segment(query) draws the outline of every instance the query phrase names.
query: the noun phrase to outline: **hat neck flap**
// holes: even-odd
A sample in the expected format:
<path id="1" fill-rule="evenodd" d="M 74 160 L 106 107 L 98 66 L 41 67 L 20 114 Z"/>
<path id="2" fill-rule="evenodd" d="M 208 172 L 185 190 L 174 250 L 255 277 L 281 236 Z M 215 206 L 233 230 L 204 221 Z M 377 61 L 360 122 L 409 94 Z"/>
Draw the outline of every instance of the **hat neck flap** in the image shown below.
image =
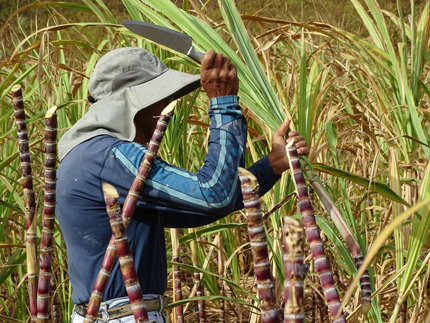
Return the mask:
<path id="1" fill-rule="evenodd" d="M 127 88 L 116 93 L 91 105 L 89 110 L 59 141 L 58 148 L 60 161 L 75 147 L 81 143 L 94 137 L 101 135 L 110 135 L 122 140 L 133 141 L 136 134 L 136 130 L 134 126 L 134 120 L 135 116 L 139 110 L 138 104 L 135 100 L 134 96 L 129 93 L 130 89 Z"/>

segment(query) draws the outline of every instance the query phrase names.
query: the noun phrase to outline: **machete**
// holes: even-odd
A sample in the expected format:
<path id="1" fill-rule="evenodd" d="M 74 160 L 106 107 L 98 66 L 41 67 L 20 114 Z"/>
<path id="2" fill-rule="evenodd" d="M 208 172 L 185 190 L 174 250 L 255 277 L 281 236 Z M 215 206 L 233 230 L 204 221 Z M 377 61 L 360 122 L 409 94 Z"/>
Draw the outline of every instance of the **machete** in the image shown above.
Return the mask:
<path id="1" fill-rule="evenodd" d="M 121 23 L 128 29 L 134 33 L 150 40 L 154 42 L 167 47 L 176 51 L 184 54 L 196 61 L 196 62 L 201 63 L 201 60 L 204 54 L 195 50 L 192 44 L 192 38 L 189 36 L 180 32 L 175 31 L 168 28 L 144 22 L 138 21 L 128 20 Z"/>

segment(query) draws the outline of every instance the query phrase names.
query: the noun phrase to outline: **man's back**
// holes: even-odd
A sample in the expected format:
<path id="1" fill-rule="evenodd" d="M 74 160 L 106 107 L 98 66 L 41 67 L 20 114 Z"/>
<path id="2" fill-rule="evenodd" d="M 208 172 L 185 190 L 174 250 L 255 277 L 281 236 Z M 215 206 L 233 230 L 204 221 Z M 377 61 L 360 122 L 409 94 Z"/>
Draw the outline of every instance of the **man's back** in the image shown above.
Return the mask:
<path id="1" fill-rule="evenodd" d="M 59 207 L 56 211 L 67 246 L 70 278 L 74 289 L 72 298 L 75 304 L 87 303 L 97 275 L 101 267 L 105 252 L 112 234 L 111 228 L 107 216 L 101 186 L 103 181 L 109 181 L 104 174 L 111 174 L 112 183 L 121 180 L 129 182 L 128 176 L 121 176 L 121 169 L 109 169 L 112 164 L 108 162 L 109 158 L 114 158 L 112 151 L 115 147 L 125 142 L 110 136 L 98 136 L 75 147 L 63 160 L 58 170 L 57 197 Z M 127 232 L 140 280 L 141 286 L 145 294 L 163 294 L 166 286 L 166 268 L 163 217 L 160 211 L 137 207 Z M 125 288 L 117 260 L 102 300 L 126 296 Z M 117 186 L 122 204 L 127 193 L 122 186 Z M 146 260 L 143 264 L 143 254 Z"/>

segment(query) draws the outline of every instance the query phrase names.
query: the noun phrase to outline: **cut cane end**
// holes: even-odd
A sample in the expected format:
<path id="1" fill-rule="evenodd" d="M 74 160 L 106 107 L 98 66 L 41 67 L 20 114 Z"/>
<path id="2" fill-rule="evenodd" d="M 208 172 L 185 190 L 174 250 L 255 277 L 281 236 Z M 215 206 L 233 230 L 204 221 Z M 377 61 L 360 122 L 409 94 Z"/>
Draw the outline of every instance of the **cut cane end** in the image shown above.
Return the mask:
<path id="1" fill-rule="evenodd" d="M 302 228 L 299 222 L 291 217 L 289 216 L 284 216 L 283 220 L 286 225 L 296 228 Z"/>
<path id="2" fill-rule="evenodd" d="M 255 190 L 259 185 L 257 178 L 249 171 L 241 167 L 239 167 L 238 170 L 238 175 L 243 186 L 245 182 L 249 181 L 249 187 L 251 190 Z"/>
<path id="3" fill-rule="evenodd" d="M 288 150 L 288 148 L 289 148 L 295 143 L 294 140 L 291 140 L 287 142 L 286 146 L 286 150 Z"/>
<path id="4" fill-rule="evenodd" d="M 367 314 L 370 310 L 371 306 L 371 302 L 367 301 L 368 300 L 363 300 L 361 306 L 362 304 L 361 309 L 361 313 L 363 314 Z"/>
<path id="5" fill-rule="evenodd" d="M 249 180 L 253 181 L 257 181 L 257 179 L 251 172 L 244 168 L 240 167 L 238 169 L 238 173 L 240 176 L 244 176 L 248 178 Z"/>
<path id="6" fill-rule="evenodd" d="M 105 195 L 113 197 L 118 197 L 119 195 L 116 189 L 111 184 L 107 183 L 103 183 L 102 186 L 103 191 Z"/>
<path id="7" fill-rule="evenodd" d="M 17 84 L 18 85 L 14 85 L 12 89 L 12 92 L 16 92 L 20 90 L 21 90 L 21 85 Z"/>
<path id="8" fill-rule="evenodd" d="M 161 115 L 166 115 L 172 112 L 176 106 L 177 104 L 177 100 L 174 101 L 167 105 L 167 107 L 163 109 L 163 112 L 162 110 Z"/>
<path id="9" fill-rule="evenodd" d="M 52 107 L 46 112 L 45 117 L 46 118 L 50 118 L 56 113 L 57 107 L 58 106 L 54 106 Z"/>

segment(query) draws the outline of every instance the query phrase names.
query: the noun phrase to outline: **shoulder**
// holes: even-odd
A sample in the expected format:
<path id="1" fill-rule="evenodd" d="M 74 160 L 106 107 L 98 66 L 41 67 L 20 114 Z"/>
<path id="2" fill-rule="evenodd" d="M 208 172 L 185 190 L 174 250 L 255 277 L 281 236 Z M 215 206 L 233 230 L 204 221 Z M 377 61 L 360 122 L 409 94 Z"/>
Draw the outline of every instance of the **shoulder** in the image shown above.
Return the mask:
<path id="1" fill-rule="evenodd" d="M 122 140 L 112 136 L 106 135 L 100 135 L 89 139 L 81 143 L 72 149 L 65 157 L 61 162 L 60 165 L 69 164 L 77 165 L 82 164 L 88 165 L 89 164 L 103 164 L 106 159 L 116 147 L 129 142 Z"/>

